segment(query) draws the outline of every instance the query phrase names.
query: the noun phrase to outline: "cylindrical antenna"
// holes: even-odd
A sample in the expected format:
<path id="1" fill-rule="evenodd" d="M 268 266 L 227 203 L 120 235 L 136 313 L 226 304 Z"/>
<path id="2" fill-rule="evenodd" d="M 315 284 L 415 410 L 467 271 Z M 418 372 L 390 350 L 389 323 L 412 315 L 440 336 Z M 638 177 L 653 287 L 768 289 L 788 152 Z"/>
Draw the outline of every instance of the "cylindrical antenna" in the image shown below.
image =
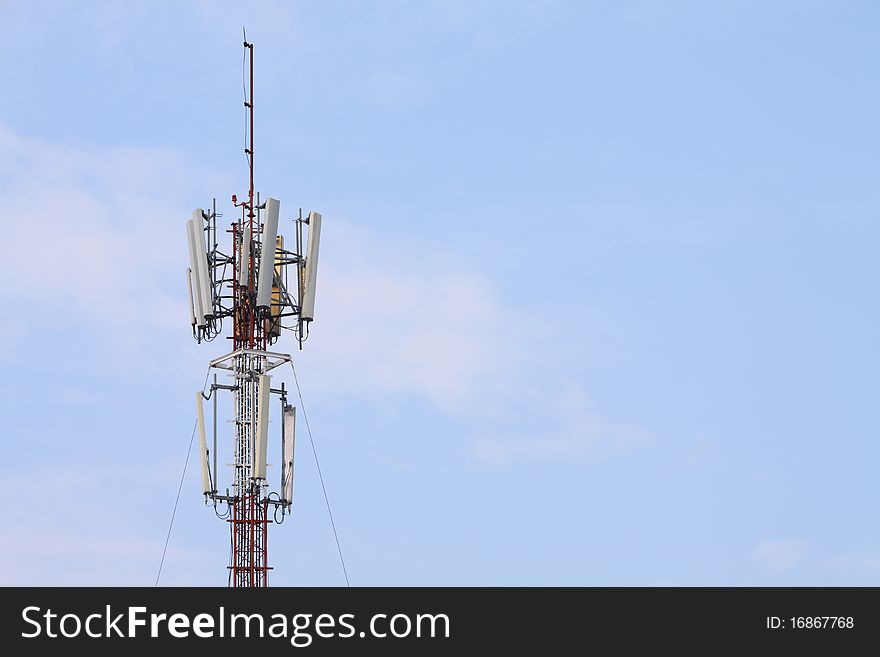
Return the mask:
<path id="1" fill-rule="evenodd" d="M 203 492 L 207 494 L 212 492 L 210 481 L 208 466 L 208 454 L 204 419 L 203 396 L 200 390 L 196 394 L 197 423 L 197 427 L 199 439 L 199 459 L 201 468 L 202 484 Z"/>
<path id="2" fill-rule="evenodd" d="M 315 211 L 309 213 L 308 225 L 309 225 L 307 254 L 306 259 L 303 291 L 300 315 L 301 321 L 312 321 L 314 317 L 316 283 L 322 216 Z"/>
<path id="3" fill-rule="evenodd" d="M 295 438 L 295 428 L 296 408 L 291 405 L 284 406 L 283 415 L 282 444 L 281 495 L 282 500 L 288 504 L 292 504 L 293 490 L 294 468 Z"/>
<path id="4" fill-rule="evenodd" d="M 197 317 L 193 299 L 192 272 L 191 268 L 186 269 L 188 299 L 190 312 L 191 326 L 195 326 L 197 322 Z"/>
<path id="5" fill-rule="evenodd" d="M 197 239 L 194 225 L 194 221 L 191 219 L 187 221 L 187 235 L 190 259 L 191 280 L 193 285 L 194 307 L 196 318 L 196 324 L 200 327 L 205 327 L 205 313 L 203 305 L 203 300 L 201 280 L 201 271 L 198 262 L 198 250 L 196 244 Z"/>
<path id="6" fill-rule="evenodd" d="M 211 288 L 206 249 L 203 222 L 203 212 L 201 208 L 197 208 L 192 212 L 191 228 L 196 260 L 194 267 L 197 271 L 197 292 L 200 296 L 201 309 L 205 318 L 213 318 L 213 293 Z"/>
<path id="7" fill-rule="evenodd" d="M 280 204 L 277 199 L 271 197 L 266 200 L 265 208 L 266 210 L 262 242 L 256 304 L 257 308 L 268 309 L 270 305 L 274 272 L 275 251 Z"/>
<path id="8" fill-rule="evenodd" d="M 269 410 L 271 376 L 263 374 L 259 376 L 258 386 L 257 423 L 255 446 L 252 465 L 252 478 L 266 480 L 266 465 L 268 434 Z"/>

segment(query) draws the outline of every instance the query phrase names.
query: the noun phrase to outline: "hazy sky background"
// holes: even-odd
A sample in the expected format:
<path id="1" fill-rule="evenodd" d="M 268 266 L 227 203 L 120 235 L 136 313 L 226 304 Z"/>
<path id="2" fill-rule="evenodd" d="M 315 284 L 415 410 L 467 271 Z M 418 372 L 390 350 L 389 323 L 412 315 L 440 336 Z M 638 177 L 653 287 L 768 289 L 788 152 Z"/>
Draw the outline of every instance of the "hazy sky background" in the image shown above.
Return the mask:
<path id="1" fill-rule="evenodd" d="M 0 322 L 5 505 L 0 550 L 2 584 L 153 584 L 193 424 L 193 392 L 226 344 L 195 345 L 186 316 L 184 221 L 214 196 L 231 219 L 230 195 L 247 191 L 243 138 L 241 26 L 256 45 L 256 178 L 259 191 L 279 197 L 285 221 L 301 207 L 325 214 L 313 337 L 295 359 L 353 585 L 880 585 L 878 379 L 880 148 L 877 40 L 880 6 L 871 2 L 669 2 L 262 2 L 246 13 L 234 2 L 0 2 L 0 180 L 4 294 Z M 294 516 L 269 534 L 274 585 L 339 585 L 343 579 L 308 442 L 299 432 Z M 229 529 L 204 506 L 194 459 L 187 474 L 161 584 L 225 585 Z M 290 336 L 276 348 L 294 352 Z"/>

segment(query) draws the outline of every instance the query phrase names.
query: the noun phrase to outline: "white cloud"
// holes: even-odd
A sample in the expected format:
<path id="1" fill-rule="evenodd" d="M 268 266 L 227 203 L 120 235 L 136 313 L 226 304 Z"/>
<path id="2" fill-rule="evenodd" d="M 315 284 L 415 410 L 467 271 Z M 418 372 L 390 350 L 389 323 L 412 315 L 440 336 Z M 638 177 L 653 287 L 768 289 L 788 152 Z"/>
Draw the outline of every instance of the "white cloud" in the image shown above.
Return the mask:
<path id="1" fill-rule="evenodd" d="M 789 571 L 800 565 L 808 553 L 810 547 L 805 541 L 786 539 L 765 539 L 756 544 L 752 551 L 752 556 L 759 561 L 771 572 L 778 573 Z"/>
<path id="2" fill-rule="evenodd" d="M 525 340 L 523 315 L 504 303 L 487 277 L 448 264 L 456 260 L 450 254 L 430 253 L 417 247 L 396 249 L 346 221 L 332 219 L 324 223 L 322 270 L 319 274 L 316 319 L 304 352 L 294 357 L 305 363 L 303 383 L 310 391 L 338 395 L 342 392 L 384 400 L 408 394 L 423 398 L 442 411 L 469 419 L 475 428 L 469 450 L 479 465 L 502 467 L 533 459 L 593 461 L 644 447 L 654 441 L 653 433 L 630 423 L 607 419 L 592 405 L 581 384 L 557 380 L 543 370 L 548 356 L 557 346 Z M 524 408 L 531 419 L 532 432 L 526 433 L 519 424 L 510 427 L 512 418 L 521 418 Z"/>
<path id="3" fill-rule="evenodd" d="M 273 349 L 292 352 L 301 365 L 307 390 L 383 401 L 412 397 L 424 399 L 443 412 L 478 417 L 483 428 L 475 452 L 479 462 L 500 465 L 538 456 L 545 459 L 596 458 L 650 442 L 651 433 L 626 423 L 609 420 L 593 409 L 578 384 L 560 384 L 543 371 L 545 356 L 557 347 L 524 340 L 523 314 L 504 303 L 488 277 L 449 254 L 431 251 L 433 244 L 382 239 L 326 210 L 316 316 L 305 352 L 298 352 L 290 337 Z M 183 227 L 194 189 L 222 187 L 222 179 L 205 183 L 211 172 L 196 173 L 172 154 L 142 149 L 83 150 L 26 138 L 0 126 L 0 193 L 11 200 L 0 207 L 0 221 L 6 238 L 18 246 L 0 260 L 0 275 L 17 282 L 11 291 L 22 317 L 6 321 L 2 331 L 15 333 L 23 320 L 51 324 L 63 317 L 73 331 L 101 335 L 91 348 L 111 351 L 105 366 L 175 375 L 198 371 L 198 354 L 204 354 L 204 362 L 225 350 L 225 343 L 197 350 L 187 348 L 186 300 L 183 273 L 187 260 Z M 539 428 L 532 433 L 498 431 L 524 399 L 531 401 Z M 69 354 L 74 363 L 83 354 Z"/>
<path id="4" fill-rule="evenodd" d="M 511 314 L 496 297 L 489 282 L 481 276 L 420 269 L 410 266 L 388 253 L 376 258 L 378 264 L 362 262 L 342 266 L 329 262 L 319 275 L 317 318 L 306 346 L 308 362 L 314 363 L 309 382 L 313 389 L 338 392 L 342 390 L 358 395 L 416 394 L 447 410 L 459 410 L 472 406 L 480 389 L 504 376 L 508 362 L 516 359 L 516 346 L 509 329 L 513 321 Z M 325 249 L 333 250 L 333 240 L 328 236 Z M 339 225 L 337 234 L 347 230 Z"/>
<path id="5" fill-rule="evenodd" d="M 16 331 L 24 322 L 29 328 L 21 337 L 19 353 L 8 353 L 7 359 L 20 359 L 27 350 L 29 366 L 79 366 L 85 357 L 93 368 L 124 372 L 187 364 L 180 337 L 188 334 L 184 273 L 187 261 L 184 221 L 196 203 L 178 200 L 208 186 L 202 180 L 213 175 L 208 171 L 196 172 L 183 161 L 164 151 L 132 148 L 84 149 L 23 137 L 0 124 L 0 192 L 7 200 L 0 208 L 0 224 L 8 247 L 0 261 L 0 276 L 15 283 L 6 289 L 15 317 L 4 322 L 3 331 Z M 38 348 L 27 349 L 28 341 L 36 345 L 35 335 L 52 336 L 52 344 L 42 339 Z"/>
<path id="6" fill-rule="evenodd" d="M 483 437 L 477 440 L 473 452 L 478 462 L 496 466 L 544 460 L 594 461 L 649 445 L 655 440 L 653 434 L 636 425 L 610 420 L 597 413 L 580 386 L 570 383 L 560 390 L 540 392 L 536 390 L 532 396 L 533 403 L 522 407 L 528 412 L 541 417 L 540 429 L 528 434 L 521 431 L 497 432 L 491 437 Z"/>
<path id="7" fill-rule="evenodd" d="M 185 194 L 185 183 L 199 178 L 171 154 L 139 149 L 84 151 L 26 138 L 0 127 L 0 191 L 8 200 L 0 209 L 0 224 L 9 243 L 17 245 L 0 260 L 0 276 L 17 282 L 10 290 L 23 317 L 47 321 L 65 320 L 90 331 L 101 330 L 101 347 L 114 346 L 118 355 L 170 343 L 173 336 L 188 334 L 183 272 L 187 262 L 183 226 L 188 210 L 168 199 Z M 503 364 L 503 351 L 512 345 L 505 341 L 505 325 L 513 321 L 483 276 L 445 271 L 439 262 L 413 267 L 399 256 L 405 245 L 379 247 L 369 234 L 328 214 L 323 242 L 325 254 L 319 277 L 319 313 L 308 347 L 308 357 L 320 365 L 311 385 L 358 395 L 401 392 L 422 395 L 442 406 L 461 404 Z M 22 320 L 4 320 L 3 333 L 20 334 Z M 292 351 L 294 343 L 289 339 L 279 346 Z"/>
<path id="8" fill-rule="evenodd" d="M 119 520 L 130 511 L 133 498 L 144 493 L 143 483 L 157 478 L 136 468 L 102 469 L 99 465 L 90 469 L 54 466 L 35 469 L 19 474 L 0 477 L 0 495 L 10 499 L 27 490 L 27 505 L 10 509 L 5 518 L 4 538 L 0 543 L 0 560 L 17 565 L 0 573 L 0 585 L 149 585 L 153 583 L 164 543 L 164 533 L 146 537 L 135 527 L 121 528 Z M 178 540 L 169 545 L 168 560 L 177 568 L 182 562 L 196 569 L 209 553 L 185 547 Z"/>
<path id="9" fill-rule="evenodd" d="M 187 311 L 178 296 L 162 287 L 175 264 L 182 270 L 183 209 L 162 195 L 179 181 L 185 168 L 172 157 L 155 150 L 124 149 L 102 152 L 87 152 L 22 137 L 0 127 L 1 191 L 7 200 L 0 209 L 0 220 L 6 240 L 17 247 L 6 250 L 0 264 L 0 272 L 6 279 L 18 282 L 8 290 L 31 309 L 53 312 L 77 311 L 106 326 L 127 323 L 168 326 Z"/>

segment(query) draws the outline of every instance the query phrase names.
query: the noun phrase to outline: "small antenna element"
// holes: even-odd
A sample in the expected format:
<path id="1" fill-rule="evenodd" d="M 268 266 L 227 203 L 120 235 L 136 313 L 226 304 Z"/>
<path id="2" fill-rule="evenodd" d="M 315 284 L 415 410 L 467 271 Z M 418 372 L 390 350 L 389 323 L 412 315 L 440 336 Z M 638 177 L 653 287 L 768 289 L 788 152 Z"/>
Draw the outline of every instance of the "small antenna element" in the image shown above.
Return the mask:
<path id="1" fill-rule="evenodd" d="M 304 279 L 303 301 L 300 319 L 305 322 L 310 322 L 314 320 L 314 312 L 318 255 L 319 251 L 322 216 L 316 212 L 310 212 L 307 222 L 309 226 L 307 258 L 305 262 Z"/>

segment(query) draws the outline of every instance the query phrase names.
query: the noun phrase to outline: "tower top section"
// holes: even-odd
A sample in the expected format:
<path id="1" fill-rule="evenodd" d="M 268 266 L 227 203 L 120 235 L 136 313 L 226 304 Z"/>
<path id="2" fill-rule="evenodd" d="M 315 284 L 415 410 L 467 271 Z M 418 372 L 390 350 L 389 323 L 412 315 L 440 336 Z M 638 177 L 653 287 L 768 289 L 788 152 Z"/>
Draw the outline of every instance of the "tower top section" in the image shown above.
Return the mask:
<path id="1" fill-rule="evenodd" d="M 308 337 L 310 325 L 315 317 L 315 301 L 318 257 L 322 216 L 313 211 L 304 216 L 301 207 L 292 222 L 292 234 L 286 243 L 282 233 L 285 223 L 281 203 L 274 195 L 263 198 L 255 191 L 254 178 L 255 159 L 254 46 L 244 34 L 243 46 L 249 62 L 249 73 L 244 100 L 246 131 L 245 155 L 248 165 L 247 194 L 231 194 L 231 201 L 237 218 L 226 231 L 231 238 L 229 249 L 221 249 L 217 222 L 221 216 L 214 198 L 209 209 L 196 208 L 186 226 L 190 260 L 187 277 L 190 318 L 194 337 L 199 342 L 212 340 L 222 333 L 224 320 L 230 320 L 233 348 L 266 349 L 280 337 L 283 329 L 292 330 L 300 346 Z"/>

